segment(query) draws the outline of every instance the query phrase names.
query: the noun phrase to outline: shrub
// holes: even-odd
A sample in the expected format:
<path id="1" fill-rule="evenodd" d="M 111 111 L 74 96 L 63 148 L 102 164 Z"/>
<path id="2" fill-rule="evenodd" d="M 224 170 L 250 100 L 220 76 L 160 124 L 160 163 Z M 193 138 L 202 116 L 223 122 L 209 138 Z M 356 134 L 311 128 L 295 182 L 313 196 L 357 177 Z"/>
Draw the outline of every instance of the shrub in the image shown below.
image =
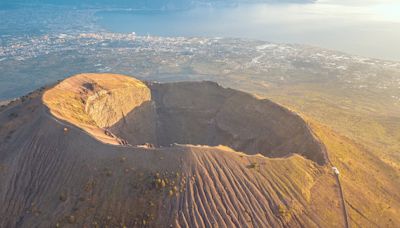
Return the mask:
<path id="1" fill-rule="evenodd" d="M 257 163 L 254 162 L 250 163 L 247 167 L 247 168 L 252 169 L 257 167 Z"/>
<path id="2" fill-rule="evenodd" d="M 65 193 L 61 193 L 59 197 L 60 201 L 65 202 L 67 199 L 67 195 Z"/>
<path id="3" fill-rule="evenodd" d="M 76 222 L 76 217 L 73 215 L 71 215 L 67 217 L 67 219 L 68 223 L 73 224 L 77 223 Z"/>

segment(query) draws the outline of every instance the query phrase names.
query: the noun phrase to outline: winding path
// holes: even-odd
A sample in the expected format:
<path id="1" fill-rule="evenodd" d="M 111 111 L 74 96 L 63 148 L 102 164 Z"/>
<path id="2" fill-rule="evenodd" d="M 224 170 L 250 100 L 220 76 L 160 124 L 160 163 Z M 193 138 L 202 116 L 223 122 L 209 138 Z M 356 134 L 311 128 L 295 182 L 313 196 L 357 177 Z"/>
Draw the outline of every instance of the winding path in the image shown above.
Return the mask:
<path id="1" fill-rule="evenodd" d="M 339 189 L 341 205 L 342 209 L 344 226 L 345 228 L 349 228 L 350 226 L 348 219 L 349 218 L 346 206 L 345 198 L 344 193 L 340 180 L 339 174 L 334 173 L 336 182 L 337 182 Z M 329 155 L 327 151 L 325 151 L 328 162 L 331 167 L 335 167 L 331 161 L 329 157 Z"/>
<path id="2" fill-rule="evenodd" d="M 350 227 L 349 225 L 348 218 L 348 214 L 345 201 L 343 190 L 341 184 L 339 177 L 340 176 L 335 174 L 335 178 L 338 184 L 340 193 L 340 196 L 342 204 L 342 209 L 344 216 L 344 220 L 345 228 L 349 228 Z"/>

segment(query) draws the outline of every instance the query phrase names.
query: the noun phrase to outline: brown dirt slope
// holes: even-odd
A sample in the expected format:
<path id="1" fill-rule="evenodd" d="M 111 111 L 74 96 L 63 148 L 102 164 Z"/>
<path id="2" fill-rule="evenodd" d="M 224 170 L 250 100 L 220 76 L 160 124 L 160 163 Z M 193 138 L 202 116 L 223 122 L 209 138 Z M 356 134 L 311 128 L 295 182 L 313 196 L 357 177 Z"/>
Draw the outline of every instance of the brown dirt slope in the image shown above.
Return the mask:
<path id="1" fill-rule="evenodd" d="M 222 88 L 211 82 L 162 85 L 150 85 L 152 98 L 133 109 L 109 129 L 119 136 L 131 140 L 128 129 L 137 129 L 147 133 L 140 137 L 131 137 L 138 141 L 152 139 L 156 147 L 147 146 L 115 145 L 99 140 L 78 123 L 55 117 L 42 100 L 42 91 L 33 92 L 22 101 L 16 101 L 0 109 L 0 223 L 0 227 L 106 227 L 225 227 L 343 227 L 343 217 L 339 205 L 339 193 L 329 167 L 319 165 L 316 161 L 293 153 L 289 141 L 282 143 L 282 154 L 267 152 L 280 146 L 266 147 L 259 151 L 265 155 L 257 154 L 256 145 L 262 145 L 270 139 L 286 141 L 282 130 L 294 136 L 294 145 L 302 145 L 298 135 L 301 130 L 309 133 L 309 139 L 316 140 L 307 126 L 298 116 L 268 101 L 257 99 L 244 93 Z M 266 132 L 267 138 L 254 135 L 253 144 L 244 142 L 249 131 L 246 126 L 254 127 L 256 132 Z M 132 117 L 137 115 L 150 123 L 155 117 L 155 125 L 144 130 L 139 123 L 132 123 Z M 180 135 L 187 135 L 196 128 L 202 129 L 179 142 Z M 212 134 L 216 141 L 202 138 L 203 133 Z M 187 101 L 191 91 L 195 95 L 191 103 Z M 230 134 L 217 133 L 217 126 Z M 254 114 L 258 121 L 251 122 L 250 113 Z M 174 141 L 184 144 L 164 145 Z M 240 120 L 248 121 L 248 125 L 236 122 Z M 176 123 L 175 128 L 169 129 L 170 123 Z M 168 138 L 161 138 L 165 134 L 173 134 Z M 99 129 L 108 128 L 97 123 Z M 283 130 L 274 126 L 288 127 Z M 188 125 L 191 118 L 195 124 Z M 86 115 L 79 109 L 79 115 Z M 315 140 L 316 146 L 322 146 Z M 195 146 L 190 144 L 207 144 Z"/>

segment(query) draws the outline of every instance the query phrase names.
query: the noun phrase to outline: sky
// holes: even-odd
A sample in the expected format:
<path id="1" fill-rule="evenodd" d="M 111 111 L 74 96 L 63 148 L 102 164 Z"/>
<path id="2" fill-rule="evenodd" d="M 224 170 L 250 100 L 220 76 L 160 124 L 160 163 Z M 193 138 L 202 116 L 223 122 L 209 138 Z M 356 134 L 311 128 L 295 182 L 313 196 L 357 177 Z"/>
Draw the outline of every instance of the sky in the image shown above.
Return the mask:
<path id="1" fill-rule="evenodd" d="M 377 20 L 391 21 L 400 22 L 400 0 L 350 0 L 344 1 L 346 0 L 319 0 L 318 3 L 324 5 L 331 6 L 333 10 L 335 7 L 340 7 L 341 10 L 346 9 L 344 13 L 352 14 L 352 16 L 360 16 L 364 19 Z"/>
<path id="2" fill-rule="evenodd" d="M 271 8 L 270 6 L 258 7 L 252 15 L 254 21 L 260 25 L 260 27 L 271 28 L 266 26 L 276 23 L 278 30 L 275 37 L 283 39 L 287 42 L 304 43 L 343 51 L 355 54 L 371 57 L 387 59 L 400 60 L 400 0 L 395 1 L 391 0 L 368 0 L 364 1 L 358 0 L 321 0 L 314 4 L 285 6 L 281 5 Z M 282 15 L 288 15 L 283 18 Z"/>

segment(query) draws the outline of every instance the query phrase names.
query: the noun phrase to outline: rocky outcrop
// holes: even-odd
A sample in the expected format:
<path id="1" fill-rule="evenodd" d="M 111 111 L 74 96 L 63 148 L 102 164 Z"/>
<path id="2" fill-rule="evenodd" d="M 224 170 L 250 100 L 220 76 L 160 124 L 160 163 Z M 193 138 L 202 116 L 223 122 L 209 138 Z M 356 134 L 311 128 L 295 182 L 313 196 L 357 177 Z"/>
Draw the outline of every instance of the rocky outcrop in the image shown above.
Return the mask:
<path id="1" fill-rule="evenodd" d="M 121 140 L 104 133 L 104 129 L 111 126 L 123 118 L 128 113 L 145 102 L 150 100 L 150 89 L 142 82 L 133 78 L 126 76 L 110 74 L 80 74 L 65 80 L 44 93 L 43 98 L 43 102 L 49 109 L 52 115 L 60 119 L 75 125 L 86 131 L 104 142 L 112 144 L 120 144 Z"/>

